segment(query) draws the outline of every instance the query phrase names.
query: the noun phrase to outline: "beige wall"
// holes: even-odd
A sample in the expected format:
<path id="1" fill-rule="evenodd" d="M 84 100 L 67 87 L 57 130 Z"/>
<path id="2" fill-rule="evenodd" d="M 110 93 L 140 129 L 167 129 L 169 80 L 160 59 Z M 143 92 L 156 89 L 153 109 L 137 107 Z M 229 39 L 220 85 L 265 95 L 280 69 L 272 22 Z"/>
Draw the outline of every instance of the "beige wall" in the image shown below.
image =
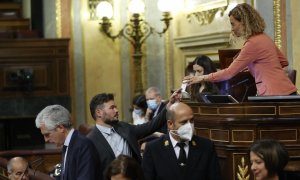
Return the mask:
<path id="1" fill-rule="evenodd" d="M 86 118 L 90 124 L 94 122 L 89 113 L 89 102 L 92 97 L 97 94 L 102 92 L 111 93 L 115 94 L 115 101 L 118 106 L 122 105 L 121 104 L 121 75 L 120 58 L 119 39 L 114 42 L 110 39 L 105 37 L 99 30 L 99 21 L 92 21 L 87 18 L 86 14 L 88 13 L 87 6 L 87 0 L 83 0 L 82 3 L 82 25 L 83 31 L 82 31 L 84 54 L 84 65 L 85 79 L 84 77 L 86 92 L 85 90 L 86 102 Z"/>
<path id="2" fill-rule="evenodd" d="M 292 43 L 293 51 L 292 49 L 293 55 L 293 68 L 297 70 L 297 80 L 296 84 L 299 92 L 300 88 L 300 49 L 300 35 L 299 31 L 300 27 L 300 13 L 299 9 L 300 5 L 300 1 L 298 0 L 291 0 L 291 4 L 292 20 Z"/>

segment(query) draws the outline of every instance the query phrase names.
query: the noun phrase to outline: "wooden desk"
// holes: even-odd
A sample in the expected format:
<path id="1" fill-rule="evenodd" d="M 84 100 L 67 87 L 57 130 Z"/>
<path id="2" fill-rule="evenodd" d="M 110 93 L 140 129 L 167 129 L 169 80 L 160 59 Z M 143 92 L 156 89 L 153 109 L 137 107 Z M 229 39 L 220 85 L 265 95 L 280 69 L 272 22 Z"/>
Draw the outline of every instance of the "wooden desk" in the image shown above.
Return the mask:
<path id="1" fill-rule="evenodd" d="M 284 102 L 254 103 L 250 102 L 238 104 L 206 104 L 202 103 L 186 102 L 193 110 L 195 117 L 195 128 L 197 135 L 211 139 L 215 143 L 216 149 L 220 162 L 222 172 L 225 180 L 245 180 L 248 175 L 250 180 L 254 179 L 251 173 L 249 158 L 249 146 L 256 140 L 261 139 L 272 138 L 277 139 L 286 146 L 290 156 L 290 161 L 285 169 L 295 171 L 300 171 L 300 102 Z"/>

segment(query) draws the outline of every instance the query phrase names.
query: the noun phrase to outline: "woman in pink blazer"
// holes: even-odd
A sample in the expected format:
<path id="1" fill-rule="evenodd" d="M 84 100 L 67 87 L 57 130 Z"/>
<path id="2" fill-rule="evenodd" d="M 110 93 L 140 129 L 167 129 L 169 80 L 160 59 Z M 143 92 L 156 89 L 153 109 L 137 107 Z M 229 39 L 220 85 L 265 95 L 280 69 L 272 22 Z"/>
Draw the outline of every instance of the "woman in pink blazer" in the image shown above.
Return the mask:
<path id="1" fill-rule="evenodd" d="M 247 3 L 239 4 L 229 12 L 229 16 L 232 30 L 235 36 L 243 36 L 247 39 L 238 56 L 237 56 L 229 67 L 220 71 L 201 76 L 187 76 L 183 78 L 190 84 L 199 83 L 203 81 L 217 82 L 227 80 L 231 78 L 241 71 L 247 68 L 255 79 L 257 91 L 257 95 L 263 96 L 270 95 L 286 95 L 297 94 L 297 89 L 293 83 L 290 80 L 285 72 L 284 67 L 288 66 L 288 61 L 276 46 L 272 39 L 264 33 L 265 23 L 263 19 L 256 10 Z"/>

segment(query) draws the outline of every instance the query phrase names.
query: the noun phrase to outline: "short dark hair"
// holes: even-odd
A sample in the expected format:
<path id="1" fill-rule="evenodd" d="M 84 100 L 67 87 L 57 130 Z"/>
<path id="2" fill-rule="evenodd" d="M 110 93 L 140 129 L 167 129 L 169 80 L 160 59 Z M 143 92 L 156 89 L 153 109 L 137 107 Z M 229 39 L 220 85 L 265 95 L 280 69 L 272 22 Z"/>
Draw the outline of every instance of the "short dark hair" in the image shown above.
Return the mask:
<path id="1" fill-rule="evenodd" d="M 284 146 L 277 141 L 278 140 L 270 139 L 262 139 L 264 140 L 259 140 L 253 143 L 251 147 L 250 148 L 250 152 L 254 153 L 261 158 L 264 162 L 267 170 L 268 170 L 269 176 L 271 176 L 277 173 L 281 173 L 288 162 L 289 158 L 288 152 L 287 151 Z"/>
<path id="2" fill-rule="evenodd" d="M 135 105 L 140 108 L 144 110 L 146 110 L 148 108 L 147 103 L 146 96 L 141 94 L 142 95 L 137 95 L 133 98 L 132 103 L 134 105 Z"/>
<path id="3" fill-rule="evenodd" d="M 107 168 L 105 172 L 105 180 L 110 180 L 112 176 L 120 174 L 124 175 L 126 178 L 130 178 L 132 180 L 144 180 L 144 177 L 142 169 L 139 163 L 133 158 L 129 156 L 125 155 L 120 155 L 114 160 L 113 160 Z"/>
<path id="4" fill-rule="evenodd" d="M 134 97 L 132 103 L 134 105 L 135 105 L 139 108 L 143 110 L 143 114 L 144 116 L 148 107 L 145 95 L 138 95 Z"/>
<path id="5" fill-rule="evenodd" d="M 102 94 L 98 94 L 93 97 L 90 102 L 90 110 L 91 116 L 92 116 L 95 121 L 96 119 L 95 112 L 97 108 L 103 108 L 104 103 L 108 102 L 109 101 L 114 100 L 114 95 L 110 93 L 100 93 Z"/>

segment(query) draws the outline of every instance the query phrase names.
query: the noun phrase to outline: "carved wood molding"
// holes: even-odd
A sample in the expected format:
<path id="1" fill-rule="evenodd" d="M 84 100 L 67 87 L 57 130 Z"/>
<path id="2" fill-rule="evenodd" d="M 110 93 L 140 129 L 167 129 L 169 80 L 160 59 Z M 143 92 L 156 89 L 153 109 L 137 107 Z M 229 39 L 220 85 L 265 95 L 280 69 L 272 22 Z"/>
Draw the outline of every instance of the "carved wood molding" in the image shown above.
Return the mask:
<path id="1" fill-rule="evenodd" d="M 203 47 L 213 47 L 217 44 L 221 44 L 227 47 L 228 43 L 230 32 L 221 32 L 219 33 L 214 33 L 199 35 L 190 36 L 182 37 L 175 38 L 174 41 L 177 47 L 178 47 L 181 49 L 187 49 Z"/>
<path id="2" fill-rule="evenodd" d="M 209 24 L 214 20 L 215 16 L 219 11 L 222 17 L 223 16 L 225 11 L 226 10 L 228 6 L 224 6 L 224 7 L 217 8 L 204 11 L 197 12 L 191 13 L 187 15 L 188 22 L 191 22 L 193 18 L 199 25 L 205 25 Z"/>
<path id="3" fill-rule="evenodd" d="M 277 47 L 281 49 L 282 52 L 286 55 L 287 55 L 287 39 L 286 20 L 286 0 L 273 0 L 274 27 L 274 40 Z"/>
<path id="4" fill-rule="evenodd" d="M 281 49 L 282 45 L 281 34 L 281 17 L 280 10 L 281 12 L 280 7 L 280 0 L 274 0 L 273 3 L 274 22 L 274 32 L 275 36 L 274 39 L 275 43 L 278 47 L 279 48 Z"/>

